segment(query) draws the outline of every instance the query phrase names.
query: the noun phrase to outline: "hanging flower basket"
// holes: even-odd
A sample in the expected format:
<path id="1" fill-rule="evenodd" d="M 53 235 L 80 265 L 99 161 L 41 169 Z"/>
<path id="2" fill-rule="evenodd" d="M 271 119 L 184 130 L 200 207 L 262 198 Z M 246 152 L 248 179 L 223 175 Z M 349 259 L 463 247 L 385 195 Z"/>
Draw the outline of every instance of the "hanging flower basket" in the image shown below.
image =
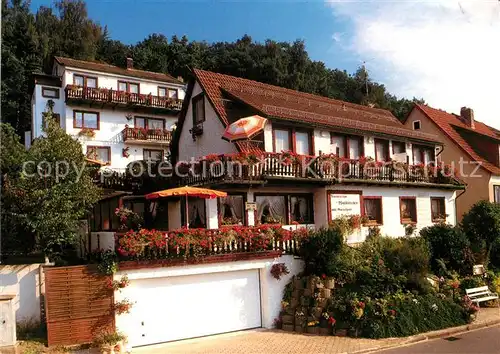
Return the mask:
<path id="1" fill-rule="evenodd" d="M 86 128 L 82 128 L 78 134 L 80 136 L 84 136 L 90 138 L 94 138 L 95 136 L 95 131 L 92 129 Z"/>

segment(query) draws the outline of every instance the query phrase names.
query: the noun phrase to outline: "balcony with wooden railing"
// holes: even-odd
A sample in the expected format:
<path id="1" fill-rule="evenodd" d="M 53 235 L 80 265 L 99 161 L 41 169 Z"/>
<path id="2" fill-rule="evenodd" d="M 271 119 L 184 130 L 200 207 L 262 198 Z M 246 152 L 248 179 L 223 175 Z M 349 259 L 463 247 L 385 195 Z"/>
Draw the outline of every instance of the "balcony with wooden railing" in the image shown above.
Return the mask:
<path id="1" fill-rule="evenodd" d="M 132 178 L 130 173 L 116 174 L 100 180 L 100 184 L 109 187 L 114 186 L 126 190 L 132 187 L 147 192 L 178 186 L 215 186 L 225 184 L 239 185 L 264 184 L 273 183 L 277 185 L 290 184 L 296 185 L 301 184 L 322 185 L 341 184 L 365 184 L 407 186 L 419 186 L 431 188 L 450 189 L 464 189 L 464 185 L 456 176 L 455 172 L 446 166 L 441 167 L 418 165 L 411 165 L 399 162 L 377 162 L 364 158 L 356 160 L 340 159 L 332 155 L 312 156 L 292 156 L 286 153 L 280 154 L 271 153 L 251 154 L 240 153 L 231 155 L 210 155 L 194 164 L 188 163 L 181 163 L 173 168 L 168 169 L 168 176 L 157 173 L 153 176 L 147 176 L 147 169 L 142 169 L 146 172 L 141 176 Z"/>
<path id="2" fill-rule="evenodd" d="M 157 111 L 162 112 L 178 112 L 182 107 L 182 100 L 148 94 L 131 93 L 112 89 L 85 87 L 73 85 L 67 85 L 65 89 L 65 95 L 67 103 L 84 104 L 98 104 L 115 107 L 129 108 L 131 107 Z"/>
<path id="3" fill-rule="evenodd" d="M 156 143 L 164 145 L 165 144 L 170 144 L 172 137 L 172 131 L 165 129 L 154 129 L 138 128 L 126 127 L 122 132 L 122 137 L 124 142 L 131 143 L 136 143 L 141 144 L 146 143 L 150 144 L 150 143 L 154 144 Z"/>
<path id="4" fill-rule="evenodd" d="M 200 161 L 196 165 L 191 166 L 186 176 L 178 180 L 178 185 L 210 185 L 224 183 L 258 183 L 275 181 L 280 184 L 287 181 L 292 183 L 303 182 L 322 184 L 347 183 L 354 183 L 388 185 L 421 185 L 457 189 L 462 189 L 463 185 L 455 176 L 454 172 L 447 167 L 439 166 L 410 165 L 405 163 L 395 162 L 377 162 L 364 158 L 355 160 L 341 159 L 331 155 L 315 156 L 307 156 L 291 155 L 287 153 L 278 154 L 274 153 L 250 154 L 245 155 L 240 153 L 236 155 L 222 155 L 209 157 Z"/>

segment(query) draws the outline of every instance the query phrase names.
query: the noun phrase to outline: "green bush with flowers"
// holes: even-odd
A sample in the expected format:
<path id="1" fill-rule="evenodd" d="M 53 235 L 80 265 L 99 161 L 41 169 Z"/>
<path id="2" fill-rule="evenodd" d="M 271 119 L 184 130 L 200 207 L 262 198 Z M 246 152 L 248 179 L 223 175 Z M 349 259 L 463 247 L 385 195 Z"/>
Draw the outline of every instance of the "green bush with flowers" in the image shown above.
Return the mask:
<path id="1" fill-rule="evenodd" d="M 430 270 L 430 250 L 425 238 L 417 237 L 409 237 L 395 238 L 372 236 L 356 249 L 344 243 L 323 240 L 320 244 L 322 248 L 321 252 L 302 253 L 306 263 L 311 265 L 305 269 L 308 275 L 324 273 L 335 278 L 337 286 L 328 302 L 327 312 L 331 313 L 336 322 L 335 327 L 337 331 L 345 330 L 349 335 L 376 338 L 407 336 L 423 332 L 461 325 L 472 321 L 478 308 L 464 294 L 458 273 L 447 273 L 447 277 L 436 278 L 436 288 L 427 280 Z M 315 235 L 325 238 L 329 235 L 335 240 L 342 239 L 337 230 Z M 312 242 L 314 236 L 304 243 Z"/>

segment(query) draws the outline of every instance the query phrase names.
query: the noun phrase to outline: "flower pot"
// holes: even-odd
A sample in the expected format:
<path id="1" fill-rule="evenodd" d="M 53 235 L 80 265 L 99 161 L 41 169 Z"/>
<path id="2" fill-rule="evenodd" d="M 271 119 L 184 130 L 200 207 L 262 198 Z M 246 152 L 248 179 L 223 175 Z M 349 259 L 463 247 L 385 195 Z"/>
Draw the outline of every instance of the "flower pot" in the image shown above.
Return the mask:
<path id="1" fill-rule="evenodd" d="M 286 331 L 293 332 L 295 328 L 295 326 L 291 324 L 283 324 L 282 327 L 283 330 Z"/>
<path id="2" fill-rule="evenodd" d="M 324 280 L 324 282 L 325 288 L 330 289 L 334 289 L 334 287 L 335 283 L 334 278 L 328 277 L 328 278 Z"/>
<path id="3" fill-rule="evenodd" d="M 293 324 L 294 322 L 294 316 L 290 315 L 284 315 L 283 314 L 282 319 L 283 324 Z"/>
<path id="4" fill-rule="evenodd" d="M 125 346 L 122 341 L 118 342 L 114 348 L 115 353 L 117 354 L 121 354 L 125 353 Z"/>
<path id="5" fill-rule="evenodd" d="M 331 297 L 331 289 L 327 288 L 324 288 L 320 290 L 321 297 L 327 299 Z"/>
<path id="6" fill-rule="evenodd" d="M 290 306 L 287 306 L 286 310 L 285 308 L 285 313 L 288 315 L 292 315 L 292 317 L 295 313 L 295 309 Z"/>
<path id="7" fill-rule="evenodd" d="M 327 328 L 329 327 L 324 328 L 320 327 L 319 330 L 319 334 L 322 335 L 331 335 L 332 333 L 332 328 Z"/>
<path id="8" fill-rule="evenodd" d="M 321 315 L 323 311 L 321 307 L 314 307 L 312 310 L 312 315 L 316 318 L 320 318 Z"/>
<path id="9" fill-rule="evenodd" d="M 295 325 L 295 332 L 299 333 L 303 333 L 304 331 L 304 327 L 301 325 Z"/>
<path id="10" fill-rule="evenodd" d="M 317 307 L 323 308 L 326 307 L 328 299 L 324 298 L 319 298 L 317 301 Z"/>
<path id="11" fill-rule="evenodd" d="M 307 327 L 307 333 L 311 334 L 315 334 L 318 335 L 319 333 L 319 327 Z"/>
<path id="12" fill-rule="evenodd" d="M 115 354 L 114 345 L 101 345 L 100 348 L 101 353 L 104 354 Z"/>

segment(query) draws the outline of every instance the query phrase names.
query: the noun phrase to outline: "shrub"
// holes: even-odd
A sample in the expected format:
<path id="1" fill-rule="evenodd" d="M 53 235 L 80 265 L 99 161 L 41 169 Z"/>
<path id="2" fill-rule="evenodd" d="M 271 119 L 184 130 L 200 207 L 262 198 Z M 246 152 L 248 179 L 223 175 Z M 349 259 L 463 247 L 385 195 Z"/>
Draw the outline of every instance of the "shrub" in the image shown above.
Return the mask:
<path id="1" fill-rule="evenodd" d="M 445 275 L 443 268 L 440 264 L 439 260 L 443 261 L 447 269 L 459 272 L 461 274 L 470 274 L 474 262 L 470 248 L 470 243 L 467 237 L 460 228 L 445 224 L 437 224 L 420 230 L 420 235 L 428 242 L 431 258 L 431 268 L 437 275 Z"/>
<path id="2" fill-rule="evenodd" d="M 343 293 L 344 296 L 338 297 L 332 302 L 330 310 L 334 313 L 338 327 L 351 329 L 356 335 L 371 338 L 380 338 L 409 336 L 422 332 L 440 329 L 465 324 L 471 319 L 469 311 L 464 304 L 433 294 L 415 296 L 410 294 L 395 293 L 378 298 L 364 298 L 355 293 Z"/>
<path id="3" fill-rule="evenodd" d="M 307 239 L 301 243 L 300 253 L 305 263 L 305 273 L 318 275 L 323 274 L 330 276 L 334 276 L 336 273 L 336 257 L 343 245 L 343 236 L 338 230 L 331 228 L 329 229 L 321 229 L 314 233 Z"/>
<path id="4" fill-rule="evenodd" d="M 492 247 L 500 238 L 500 205 L 483 200 L 477 203 L 471 208 L 469 212 L 464 215 L 462 222 L 462 227 L 470 241 L 472 249 L 475 255 L 478 255 L 478 261 L 484 263 L 488 262 Z"/>
<path id="5" fill-rule="evenodd" d="M 496 269 L 496 270 L 500 271 L 500 239 L 497 239 L 492 246 L 490 254 L 489 264 L 490 268 Z"/>

